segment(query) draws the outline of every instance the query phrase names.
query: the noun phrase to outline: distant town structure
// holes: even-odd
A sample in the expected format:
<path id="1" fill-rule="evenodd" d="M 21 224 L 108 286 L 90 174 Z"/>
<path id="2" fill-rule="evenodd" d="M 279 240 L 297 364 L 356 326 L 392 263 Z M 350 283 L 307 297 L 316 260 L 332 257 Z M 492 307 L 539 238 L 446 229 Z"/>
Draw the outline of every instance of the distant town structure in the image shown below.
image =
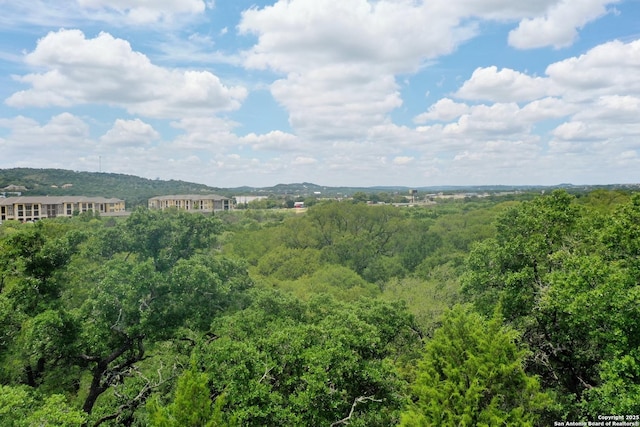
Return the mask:
<path id="1" fill-rule="evenodd" d="M 7 186 L 2 189 L 6 191 L 9 192 L 14 192 L 25 191 L 28 189 L 24 186 L 11 184 Z"/>
<path id="2" fill-rule="evenodd" d="M 0 198 L 0 221 L 11 220 L 24 221 L 33 221 L 45 218 L 66 217 L 70 217 L 77 213 L 88 212 L 92 212 L 107 216 L 119 214 L 125 212 L 125 204 L 124 200 L 113 198 L 74 196 L 22 196 L 14 197 Z"/>
<path id="3" fill-rule="evenodd" d="M 192 211 L 211 212 L 229 210 L 233 208 L 233 204 L 231 199 L 221 196 L 213 194 L 205 195 L 169 195 L 153 197 L 148 200 L 148 209 L 161 209 L 176 208 L 181 210 Z"/>
<path id="4" fill-rule="evenodd" d="M 235 196 L 236 203 L 239 204 L 247 204 L 254 201 L 259 200 L 267 199 L 269 197 L 267 196 Z"/>

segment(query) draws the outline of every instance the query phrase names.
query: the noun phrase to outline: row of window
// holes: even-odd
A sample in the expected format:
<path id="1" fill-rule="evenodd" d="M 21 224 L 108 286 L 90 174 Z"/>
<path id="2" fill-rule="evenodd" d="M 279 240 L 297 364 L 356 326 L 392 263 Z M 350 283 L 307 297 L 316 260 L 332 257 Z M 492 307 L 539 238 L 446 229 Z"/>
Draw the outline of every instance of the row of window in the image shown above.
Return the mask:
<path id="1" fill-rule="evenodd" d="M 187 210 L 194 209 L 198 209 L 202 210 L 206 209 L 210 209 L 216 205 L 216 201 L 206 202 L 203 200 L 198 201 L 182 200 L 171 200 L 167 201 L 160 201 L 159 204 L 162 209 L 172 207 L 183 208 Z M 225 209 L 228 209 L 229 203 L 223 200 L 222 205 Z M 152 207 L 157 207 L 159 203 L 152 203 Z"/>
<path id="2" fill-rule="evenodd" d="M 26 217 L 37 217 L 40 215 L 39 206 L 41 205 L 34 205 L 28 204 L 24 205 L 22 204 L 18 204 L 17 207 L 17 215 L 19 218 Z"/>
<path id="3" fill-rule="evenodd" d="M 99 203 L 92 203 L 64 203 L 63 205 L 39 204 L 19 204 L 15 205 L 15 211 L 13 205 L 0 206 L 0 220 L 6 220 L 14 217 L 19 220 L 32 219 L 40 219 L 42 208 L 47 217 L 52 218 L 61 215 L 72 216 L 75 211 L 79 212 L 96 211 L 104 213 L 110 211 L 116 211 L 116 206 L 111 206 L 110 210 L 108 204 Z"/>

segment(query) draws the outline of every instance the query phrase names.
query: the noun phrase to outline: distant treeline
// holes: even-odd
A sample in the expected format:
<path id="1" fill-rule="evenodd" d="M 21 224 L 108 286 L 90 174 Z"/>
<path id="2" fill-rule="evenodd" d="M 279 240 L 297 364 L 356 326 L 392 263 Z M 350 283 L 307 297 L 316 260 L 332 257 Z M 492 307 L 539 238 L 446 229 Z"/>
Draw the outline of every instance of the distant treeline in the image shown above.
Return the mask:
<path id="1" fill-rule="evenodd" d="M 399 203 L 411 200 L 410 187 L 329 187 L 305 182 L 301 183 L 281 184 L 270 187 L 258 188 L 245 186 L 232 188 L 222 188 L 176 180 L 147 179 L 131 175 L 96 172 L 81 172 L 59 169 L 11 168 L 13 169 L 0 169 L 0 192 L 7 186 L 14 185 L 28 188 L 22 195 L 77 195 L 111 197 L 125 200 L 128 209 L 132 210 L 138 206 L 146 206 L 148 199 L 159 195 L 180 194 L 209 194 L 213 193 L 230 198 L 240 195 L 253 195 L 268 196 L 269 200 L 258 203 L 254 203 L 254 207 L 266 208 L 291 206 L 294 201 L 304 201 L 307 206 L 314 204 L 318 199 L 354 197 L 359 200 L 367 200 L 375 202 Z M 483 193 L 497 194 L 516 191 L 532 194 L 552 191 L 555 187 L 532 186 L 442 186 L 414 188 L 418 191 L 417 200 L 423 200 L 429 194 L 442 192 L 446 194 Z M 636 185 L 581 186 L 565 184 L 560 186 L 572 194 L 586 194 L 597 189 L 629 191 L 638 191 L 640 187 Z M 517 199 L 521 197 L 503 196 Z"/>

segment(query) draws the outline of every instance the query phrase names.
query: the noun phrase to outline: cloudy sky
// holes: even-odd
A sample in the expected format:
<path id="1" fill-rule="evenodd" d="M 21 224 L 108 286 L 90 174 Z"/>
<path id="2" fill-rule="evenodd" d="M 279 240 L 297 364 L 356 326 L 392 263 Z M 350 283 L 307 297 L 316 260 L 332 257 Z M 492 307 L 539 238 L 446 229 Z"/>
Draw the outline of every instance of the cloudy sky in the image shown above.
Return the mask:
<path id="1" fill-rule="evenodd" d="M 246 185 L 261 186 L 305 181 L 328 186 L 515 184 L 599 184 L 640 182 L 640 0 L 204 0 L 0 0 L 0 168 L 29 167 L 124 173 L 150 178 L 179 179 L 223 187 Z"/>

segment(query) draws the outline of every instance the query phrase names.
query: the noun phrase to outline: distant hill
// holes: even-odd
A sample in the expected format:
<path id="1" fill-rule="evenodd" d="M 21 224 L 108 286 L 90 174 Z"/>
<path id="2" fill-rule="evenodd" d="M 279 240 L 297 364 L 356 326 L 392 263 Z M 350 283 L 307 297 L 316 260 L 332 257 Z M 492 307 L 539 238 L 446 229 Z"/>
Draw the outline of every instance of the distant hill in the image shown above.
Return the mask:
<path id="1" fill-rule="evenodd" d="M 0 192 L 7 186 L 25 187 L 27 190 L 22 191 L 23 195 L 79 195 L 124 198 L 129 209 L 138 205 L 145 205 L 150 197 L 172 194 L 214 193 L 228 197 L 239 195 L 289 195 L 293 197 L 319 195 L 331 197 L 350 195 L 358 191 L 370 193 L 383 191 L 408 193 L 408 188 L 402 187 L 367 188 L 363 187 L 328 187 L 306 182 L 301 183 L 281 184 L 269 187 L 254 187 L 246 186 L 231 188 L 212 187 L 202 184 L 173 180 L 154 180 L 123 174 L 92 172 L 81 172 L 59 169 L 14 168 L 10 169 L 0 169 Z"/>
<path id="2" fill-rule="evenodd" d="M 0 170 L 0 190 L 11 185 L 27 188 L 22 191 L 23 195 L 79 195 L 124 198 L 128 210 L 139 205 L 146 205 L 149 198 L 160 195 L 179 194 L 209 194 L 213 193 L 228 197 L 239 195 L 271 195 L 301 197 L 317 195 L 323 197 L 352 196 L 355 192 L 376 193 L 384 192 L 389 193 L 408 194 L 412 188 L 422 193 L 470 193 L 518 191 L 540 191 L 545 189 L 562 188 L 575 192 L 589 191 L 597 188 L 620 189 L 636 191 L 640 189 L 638 185 L 577 186 L 570 184 L 562 184 L 550 187 L 540 186 L 513 186 L 505 185 L 483 186 L 434 186 L 414 187 L 392 186 L 354 187 L 329 187 L 306 182 L 274 185 L 270 187 L 254 187 L 246 186 L 230 188 L 211 187 L 206 185 L 176 180 L 154 180 L 123 174 L 92 172 L 81 172 L 59 169 L 13 168 Z"/>
<path id="3" fill-rule="evenodd" d="M 131 175 L 109 173 L 87 172 L 78 172 L 60 169 L 12 168 L 14 169 L 0 169 L 0 190 L 10 185 L 27 187 L 27 191 L 22 191 L 23 195 L 48 195 L 52 196 L 67 195 L 77 195 L 111 197 L 124 199 L 128 209 L 138 205 L 146 205 L 149 198 L 155 196 L 172 194 L 213 193 L 225 195 L 221 189 L 200 184 L 173 180 L 152 180 Z"/>

